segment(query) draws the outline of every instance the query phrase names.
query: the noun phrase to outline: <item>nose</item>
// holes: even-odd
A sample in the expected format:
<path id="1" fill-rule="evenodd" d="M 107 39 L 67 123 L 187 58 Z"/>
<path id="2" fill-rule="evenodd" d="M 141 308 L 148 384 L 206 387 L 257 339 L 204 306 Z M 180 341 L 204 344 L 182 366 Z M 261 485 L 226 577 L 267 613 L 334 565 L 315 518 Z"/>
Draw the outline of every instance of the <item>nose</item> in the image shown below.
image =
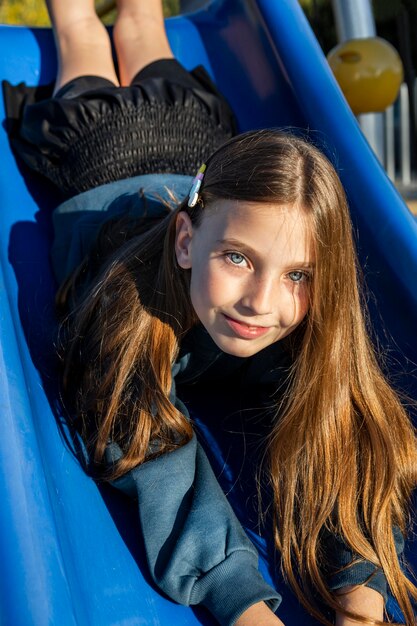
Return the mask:
<path id="1" fill-rule="evenodd" d="M 275 280 L 271 278 L 254 278 L 246 286 L 244 295 L 241 299 L 242 306 L 251 311 L 252 314 L 261 315 L 267 315 L 273 313 L 276 305 L 278 287 Z"/>

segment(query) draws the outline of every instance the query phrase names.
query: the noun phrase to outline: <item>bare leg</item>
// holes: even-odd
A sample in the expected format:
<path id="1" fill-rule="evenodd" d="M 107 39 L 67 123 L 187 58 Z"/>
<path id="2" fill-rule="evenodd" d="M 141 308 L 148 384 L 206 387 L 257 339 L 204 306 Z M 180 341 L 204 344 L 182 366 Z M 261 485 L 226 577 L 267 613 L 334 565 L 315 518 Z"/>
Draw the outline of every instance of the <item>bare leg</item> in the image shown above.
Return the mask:
<path id="1" fill-rule="evenodd" d="M 117 0 L 118 13 L 114 27 L 113 36 L 118 60 L 120 85 L 129 85 L 133 77 L 142 69 L 151 62 L 165 58 L 173 58 L 173 54 L 168 42 L 165 30 L 162 6 L 161 0 Z"/>
<path id="2" fill-rule="evenodd" d="M 104 77 L 114 83 L 119 84 L 113 63 L 111 45 L 106 29 L 96 14 L 94 6 L 94 0 L 47 0 L 47 5 L 53 27 L 58 55 L 58 74 L 55 88 L 55 92 L 63 85 L 74 78 L 84 75 L 92 75 Z"/>

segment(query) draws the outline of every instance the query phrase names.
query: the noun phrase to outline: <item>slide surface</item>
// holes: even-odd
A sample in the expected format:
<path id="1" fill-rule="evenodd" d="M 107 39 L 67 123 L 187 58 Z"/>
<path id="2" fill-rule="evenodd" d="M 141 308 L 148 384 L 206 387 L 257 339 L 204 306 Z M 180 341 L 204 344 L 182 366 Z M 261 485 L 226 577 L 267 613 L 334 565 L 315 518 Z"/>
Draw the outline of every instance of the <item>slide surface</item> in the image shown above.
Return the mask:
<path id="1" fill-rule="evenodd" d="M 3 124 L 0 134 L 1 167 L 0 172 L 0 396 L 2 424 L 0 443 L 0 552 L 2 567 L 0 590 L 0 623 L 9 626 L 34 626 L 187 625 L 215 623 L 204 610 L 179 606 L 160 595 L 150 582 L 141 554 L 135 507 L 109 488 L 100 488 L 85 475 L 71 451 L 57 396 L 57 376 L 52 344 L 54 325 L 53 303 L 54 285 L 48 256 L 51 240 L 50 212 L 55 198 L 17 166 L 11 154 Z M 365 281 L 370 291 L 369 306 L 377 340 L 386 354 L 390 374 L 399 386 L 417 400 L 416 364 L 417 294 L 417 224 L 375 158 L 345 102 L 296 0 L 217 0 L 195 13 L 167 21 L 169 39 L 176 55 L 188 69 L 200 63 L 206 67 L 235 110 L 241 130 L 269 126 L 307 127 L 336 163 L 349 198 Z M 2 26 L 0 30 L 0 77 L 15 83 L 42 84 L 52 81 L 56 70 L 55 50 L 50 30 Z M 273 554 L 267 543 L 256 537 L 248 524 L 249 532 L 260 549 L 263 572 L 282 587 L 284 599 L 279 613 L 285 623 L 313 625 L 273 570 Z M 215 464 L 218 415 L 208 427 L 202 410 L 200 427 L 212 447 Z M 249 495 L 232 494 L 233 505 L 242 510 Z M 407 545 L 411 562 L 416 560 L 417 546 Z"/>

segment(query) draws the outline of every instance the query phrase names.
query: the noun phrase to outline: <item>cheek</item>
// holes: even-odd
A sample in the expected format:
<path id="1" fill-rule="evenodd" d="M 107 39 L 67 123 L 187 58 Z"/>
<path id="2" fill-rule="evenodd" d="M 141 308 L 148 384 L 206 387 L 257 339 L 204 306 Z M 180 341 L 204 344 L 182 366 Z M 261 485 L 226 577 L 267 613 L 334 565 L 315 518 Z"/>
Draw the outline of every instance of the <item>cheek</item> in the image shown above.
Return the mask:
<path id="1" fill-rule="evenodd" d="M 212 308 L 218 306 L 224 305 L 230 298 L 232 287 L 222 271 L 219 271 L 214 263 L 208 264 L 205 268 L 193 267 L 191 274 L 190 296 L 194 307 L 198 306 L 200 308 L 203 306 Z"/>
<path id="2" fill-rule="evenodd" d="M 301 290 L 298 300 L 298 315 L 301 317 L 300 322 L 304 318 L 308 311 L 310 307 L 310 286 L 306 286 L 305 288 Z"/>
<path id="3" fill-rule="evenodd" d="M 293 326 L 298 325 L 304 318 L 309 310 L 310 302 L 310 292 L 309 285 L 295 286 L 288 300 L 285 313 L 285 324 Z"/>
<path id="4" fill-rule="evenodd" d="M 215 300 L 216 294 L 216 286 L 209 271 L 201 269 L 193 266 L 191 271 L 190 294 L 191 302 L 198 317 L 204 322 L 207 312 L 213 305 L 213 297 Z"/>

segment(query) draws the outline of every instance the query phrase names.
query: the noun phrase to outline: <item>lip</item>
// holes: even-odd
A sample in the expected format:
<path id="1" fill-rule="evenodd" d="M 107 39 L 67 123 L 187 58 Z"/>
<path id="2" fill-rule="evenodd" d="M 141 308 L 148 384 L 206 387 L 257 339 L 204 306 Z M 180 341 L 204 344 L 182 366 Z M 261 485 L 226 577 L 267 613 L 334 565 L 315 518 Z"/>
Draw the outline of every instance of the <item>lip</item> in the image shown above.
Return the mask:
<path id="1" fill-rule="evenodd" d="M 251 325 L 245 323 L 234 319 L 230 317 L 225 314 L 223 314 L 224 319 L 232 330 L 240 337 L 246 339 L 254 339 L 259 337 L 267 333 L 270 329 L 270 327 Z"/>

